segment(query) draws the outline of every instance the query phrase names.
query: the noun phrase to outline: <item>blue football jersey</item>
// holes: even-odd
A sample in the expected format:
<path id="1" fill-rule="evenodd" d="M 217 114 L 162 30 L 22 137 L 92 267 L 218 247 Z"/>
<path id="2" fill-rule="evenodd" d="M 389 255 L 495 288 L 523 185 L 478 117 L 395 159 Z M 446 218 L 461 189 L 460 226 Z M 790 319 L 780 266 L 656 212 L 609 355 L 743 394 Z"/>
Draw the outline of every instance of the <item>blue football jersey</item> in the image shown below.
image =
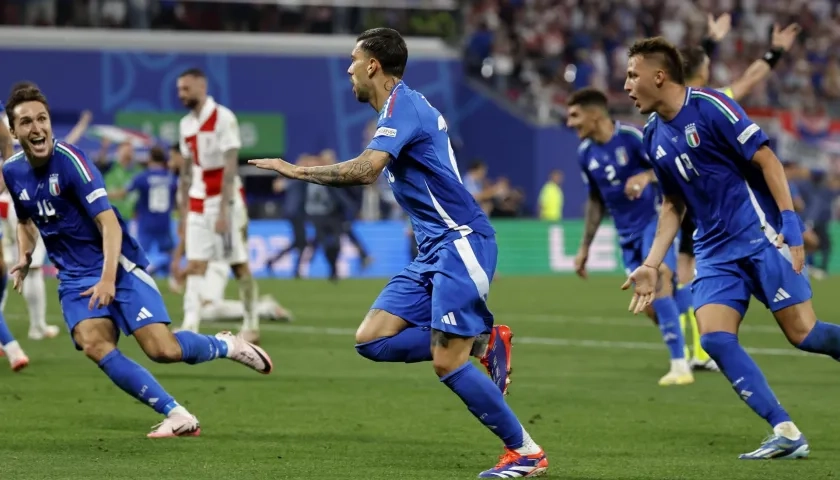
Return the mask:
<path id="1" fill-rule="evenodd" d="M 603 200 L 618 233 L 620 243 L 625 243 L 635 240 L 657 216 L 659 203 L 661 199 L 655 184 L 649 184 L 638 199 L 630 200 L 625 193 L 625 186 L 629 178 L 652 168 L 642 143 L 642 132 L 635 127 L 616 122 L 615 132 L 611 139 L 603 144 L 588 139 L 583 141 L 578 148 L 579 162 L 584 182 L 591 192 L 597 193 Z"/>
<path id="2" fill-rule="evenodd" d="M 407 87 L 404 82 L 398 82 L 380 113 L 375 134 L 367 148 L 388 153 L 391 159 L 384 172 L 397 201 L 410 218 L 421 257 L 430 253 L 438 247 L 473 231 L 486 236 L 494 236 L 495 232 L 486 216 L 462 182 L 447 131 L 447 125 L 439 111 L 432 107 L 423 95 Z"/>
<path id="3" fill-rule="evenodd" d="M 139 231 L 164 232 L 171 230 L 172 213 L 176 203 L 177 179 L 167 168 L 150 167 L 133 177 L 126 189 L 130 192 L 136 192 L 138 196 L 135 206 L 135 214 Z"/>
<path id="4" fill-rule="evenodd" d="M 682 196 L 696 227 L 694 248 L 698 262 L 724 263 L 751 256 L 767 246 L 781 226 L 780 213 L 760 170 L 750 162 L 756 152 L 770 141 L 759 126 L 749 119 L 739 104 L 716 90 L 687 88 L 684 105 L 675 118 L 667 122 L 659 118 L 655 113 L 650 116 L 644 130 L 644 141 L 664 194 Z"/>
<path id="5" fill-rule="evenodd" d="M 111 208 L 102 177 L 97 168 L 90 163 L 82 152 L 72 145 L 55 141 L 52 157 L 45 166 L 34 169 L 21 151 L 3 164 L 2 171 L 18 217 L 22 221 L 30 218 L 40 231 L 49 257 L 58 270 L 58 279 L 63 280 L 101 275 L 103 263 L 102 237 L 94 219 L 100 213 Z M 115 209 L 123 237 L 120 262 L 127 268 L 136 265 L 142 268 L 148 267 L 148 260 L 136 241 L 128 233 L 125 223 Z"/>

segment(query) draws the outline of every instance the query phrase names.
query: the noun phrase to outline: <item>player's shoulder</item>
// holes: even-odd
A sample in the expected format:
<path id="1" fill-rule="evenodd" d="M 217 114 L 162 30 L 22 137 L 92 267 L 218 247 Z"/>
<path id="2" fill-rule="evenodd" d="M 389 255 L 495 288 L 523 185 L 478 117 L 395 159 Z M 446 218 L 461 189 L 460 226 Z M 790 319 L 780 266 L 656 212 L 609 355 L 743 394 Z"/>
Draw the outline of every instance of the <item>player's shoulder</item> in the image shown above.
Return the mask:
<path id="1" fill-rule="evenodd" d="M 74 162 L 82 162 L 86 160 L 86 156 L 83 151 L 74 145 L 63 141 L 56 141 L 54 151 L 54 156 L 57 156 L 61 158 L 65 158 Z"/>
<path id="2" fill-rule="evenodd" d="M 216 103 L 216 112 L 217 118 L 220 122 L 221 125 L 227 125 L 231 120 L 235 121 L 236 117 L 235 113 L 229 108 L 223 105 Z"/>
<path id="3" fill-rule="evenodd" d="M 425 115 L 432 115 L 436 117 L 438 112 L 428 101 L 423 94 L 408 87 L 405 83 L 401 82 L 393 89 L 384 106 L 380 114 L 380 119 L 392 117 L 403 119 L 419 118 Z"/>
<path id="4" fill-rule="evenodd" d="M 626 124 L 618 121 L 618 134 L 625 140 L 630 139 L 628 140 L 642 142 L 644 136 L 642 130 L 635 126 L 630 124 Z"/>
<path id="5" fill-rule="evenodd" d="M 582 141 L 581 142 L 578 147 L 577 150 L 579 156 L 582 157 L 585 155 L 592 145 L 592 140 L 587 138 Z"/>
<path id="6" fill-rule="evenodd" d="M 20 169 L 26 167 L 25 155 L 23 151 L 21 151 L 16 153 L 4 161 L 2 167 L 2 171 L 4 174 L 9 173 L 14 173 L 20 171 Z"/>
<path id="7" fill-rule="evenodd" d="M 730 123 L 735 123 L 740 119 L 745 116 L 743 110 L 738 103 L 720 91 L 710 88 L 690 88 L 688 95 L 689 96 L 688 103 L 692 106 L 703 116 L 707 118 L 717 118 L 721 116 L 725 117 Z"/>
<path id="8" fill-rule="evenodd" d="M 659 118 L 656 112 L 652 112 L 648 117 L 643 127 L 643 139 L 649 139 L 653 134 L 656 130 Z"/>

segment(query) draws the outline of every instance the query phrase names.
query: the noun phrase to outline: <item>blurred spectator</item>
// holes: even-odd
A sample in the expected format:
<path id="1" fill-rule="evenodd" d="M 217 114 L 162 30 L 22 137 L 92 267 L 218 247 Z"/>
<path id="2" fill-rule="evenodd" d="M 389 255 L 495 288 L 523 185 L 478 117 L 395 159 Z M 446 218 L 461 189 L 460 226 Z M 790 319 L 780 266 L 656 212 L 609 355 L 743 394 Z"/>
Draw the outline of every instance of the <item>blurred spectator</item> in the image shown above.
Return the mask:
<path id="1" fill-rule="evenodd" d="M 508 177 L 500 177 L 492 188 L 493 195 L 491 202 L 492 208 L 490 215 L 494 217 L 518 217 L 522 215 L 522 210 L 524 198 L 524 194 L 520 189 L 511 187 Z"/>
<path id="2" fill-rule="evenodd" d="M 111 143 L 103 139 L 101 150 L 96 159 L 95 163 L 102 173 L 108 193 L 115 192 L 125 188 L 134 176 L 140 172 L 135 160 L 134 148 L 130 141 L 122 142 L 118 147 L 115 159 L 109 159 L 107 153 Z M 135 200 L 133 194 L 121 199 L 115 199 L 111 202 L 124 219 L 133 218 L 133 211 Z"/>
<path id="3" fill-rule="evenodd" d="M 479 204 L 485 213 L 489 214 L 493 208 L 493 198 L 495 194 L 495 190 L 487 181 L 487 167 L 485 163 L 479 160 L 475 160 L 470 165 L 466 173 L 463 178 L 463 182 L 467 190 Z"/>
<path id="4" fill-rule="evenodd" d="M 562 189 L 562 184 L 565 176 L 561 170 L 555 170 L 550 173 L 549 178 L 540 191 L 538 201 L 538 210 L 540 219 L 546 221 L 551 221 L 556 222 L 561 220 L 563 211 L 564 197 Z"/>
<path id="5" fill-rule="evenodd" d="M 466 65 L 471 75 L 500 90 L 503 95 L 532 112 L 543 122 L 563 117 L 565 95 L 586 85 L 608 90 L 611 95 L 611 106 L 619 112 L 632 110 L 623 89 L 627 45 L 641 36 L 662 35 L 681 46 L 698 45 L 706 33 L 707 15 L 730 11 L 732 15 L 732 31 L 719 45 L 711 67 L 711 86 L 724 86 L 742 74 L 750 63 L 763 55 L 769 45 L 770 33 L 774 23 L 786 25 L 796 20 L 804 29 L 799 41 L 777 66 L 773 78 L 758 87 L 742 102 L 748 105 L 794 107 L 805 104 L 825 107 L 836 114 L 840 114 L 840 70 L 836 46 L 840 36 L 840 2 L 833 0 L 758 1 L 700 0 L 693 2 L 677 0 L 473 0 L 464 8 Z"/>

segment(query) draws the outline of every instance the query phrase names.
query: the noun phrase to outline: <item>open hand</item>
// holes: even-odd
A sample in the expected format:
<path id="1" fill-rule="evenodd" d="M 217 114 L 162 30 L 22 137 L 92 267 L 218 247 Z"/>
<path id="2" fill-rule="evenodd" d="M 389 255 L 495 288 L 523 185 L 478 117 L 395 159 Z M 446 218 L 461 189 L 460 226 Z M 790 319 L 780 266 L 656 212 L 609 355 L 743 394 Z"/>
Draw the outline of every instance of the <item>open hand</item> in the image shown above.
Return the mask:
<path id="1" fill-rule="evenodd" d="M 648 265 L 643 264 L 631 273 L 620 289 L 626 290 L 634 285 L 634 294 L 629 306 L 628 310 L 636 314 L 640 313 L 649 305 L 654 301 L 659 274 L 658 269 Z"/>
<path id="2" fill-rule="evenodd" d="M 275 171 L 281 175 L 288 178 L 293 178 L 293 172 L 296 167 L 280 158 L 275 158 L 273 159 L 257 159 L 249 160 L 248 163 L 257 167 L 257 168 Z"/>
<path id="3" fill-rule="evenodd" d="M 92 287 L 79 295 L 83 297 L 90 297 L 89 305 L 88 306 L 89 310 L 100 307 L 106 307 L 112 303 L 115 296 L 115 283 L 107 281 L 101 280 Z"/>

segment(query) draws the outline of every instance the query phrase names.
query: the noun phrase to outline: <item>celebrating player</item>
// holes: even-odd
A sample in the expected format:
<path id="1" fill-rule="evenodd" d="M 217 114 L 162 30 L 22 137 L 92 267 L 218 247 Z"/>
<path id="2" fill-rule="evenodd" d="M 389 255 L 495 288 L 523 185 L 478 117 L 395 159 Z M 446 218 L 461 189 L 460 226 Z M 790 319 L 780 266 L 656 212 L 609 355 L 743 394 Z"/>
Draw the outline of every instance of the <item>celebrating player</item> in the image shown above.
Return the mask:
<path id="1" fill-rule="evenodd" d="M 631 274 L 622 288 L 636 287 L 630 308 L 637 313 L 653 300 L 657 272 L 679 230 L 681 217 L 687 210 L 696 224 L 695 247 L 697 273 L 693 283 L 693 298 L 703 346 L 747 405 L 773 427 L 774 435 L 757 450 L 741 455 L 742 459 L 802 458 L 809 454 L 809 444 L 775 396 L 759 368 L 740 345 L 736 334 L 752 295 L 769 308 L 791 344 L 804 351 L 820 353 L 840 360 L 840 327 L 817 320 L 811 303 L 812 291 L 804 274 L 803 222 L 795 213 L 782 165 L 768 145 L 768 136 L 746 116 L 739 104 L 715 90 L 685 87 L 680 53 L 662 37 L 637 41 L 630 49 L 625 89 L 641 113 L 651 113 L 644 130 L 644 143 L 665 196 L 660 213 L 657 234 L 647 259 Z"/>
<path id="2" fill-rule="evenodd" d="M 510 371 L 510 328 L 493 325 L 493 316 L 486 303 L 497 259 L 496 232 L 462 183 L 443 117 L 421 94 L 409 88 L 402 80 L 407 60 L 406 43 L 397 31 L 386 28 L 377 28 L 361 33 L 351 54 L 352 62 L 348 70 L 353 91 L 359 102 L 368 103 L 379 113 L 378 127 L 367 149 L 355 159 L 333 165 L 301 168 L 279 159 L 250 160 L 257 167 L 274 170 L 286 177 L 324 185 L 343 187 L 374 183 L 383 171 L 399 203 L 411 219 L 419 246 L 419 256 L 389 283 L 375 301 L 356 333 L 357 351 L 372 361 L 408 363 L 431 360 L 436 374 L 467 406 L 470 412 L 503 441 L 507 450 L 495 467 L 479 474 L 483 478 L 535 476 L 547 470 L 548 462 L 544 451 L 532 440 L 504 400 Z M 468 358 L 486 349 L 481 359 L 493 380 L 481 373 Z M 488 346 L 476 349 L 476 337 L 489 333 Z"/>
<path id="3" fill-rule="evenodd" d="M 690 283 L 694 276 L 695 267 L 693 245 L 693 235 L 695 228 L 689 215 L 683 219 L 679 258 L 679 279 L 684 286 L 678 290 L 676 297 L 681 311 L 689 321 L 692 330 L 693 354 L 690 364 L 692 368 L 718 371 L 717 365 L 702 348 L 696 318 L 691 303 Z M 799 25 L 794 23 L 782 29 L 774 25 L 771 38 L 771 47 L 762 58 L 755 60 L 742 75 L 726 87 L 717 89 L 723 94 L 738 101 L 745 97 L 761 82 L 765 80 L 782 57 L 792 46 L 800 31 Z M 708 35 L 701 46 L 690 47 L 682 50 L 684 72 L 686 85 L 690 87 L 707 87 L 710 76 L 710 58 L 719 42 L 728 34 L 731 26 L 731 17 L 727 12 L 716 19 L 711 15 L 708 16 Z"/>
<path id="4" fill-rule="evenodd" d="M 184 159 L 180 178 L 183 195 L 182 218 L 186 218 L 185 227 L 185 252 L 188 264 L 184 298 L 184 321 L 182 329 L 197 331 L 200 320 L 202 281 L 209 261 L 215 260 L 229 263 L 239 283 L 241 300 L 246 308 L 241 335 L 253 342 L 259 342 L 259 318 L 255 311 L 258 298 L 256 282 L 251 273 L 248 261 L 247 225 L 248 219 L 238 172 L 238 151 L 241 147 L 238 123 L 234 113 L 207 95 L 207 81 L 204 73 L 197 69 L 189 69 L 177 79 L 178 97 L 190 111 L 180 122 L 180 148 Z"/>
<path id="5" fill-rule="evenodd" d="M 172 236 L 172 214 L 176 205 L 175 198 L 178 182 L 176 177 L 167 167 L 167 161 L 164 150 L 158 146 L 151 149 L 147 166 L 145 170 L 133 177 L 127 186 L 118 190 L 108 192 L 110 197 L 121 199 L 126 197 L 129 193 L 137 192 L 138 196 L 135 205 L 135 212 L 137 224 L 137 238 L 144 251 L 149 252 L 154 250 L 165 255 L 160 264 L 152 265 L 146 271 L 150 274 L 168 270 L 171 260 L 171 255 L 175 245 Z"/>
<path id="6" fill-rule="evenodd" d="M 575 260 L 576 273 L 583 278 L 587 277 L 586 267 L 589 251 L 606 209 L 614 221 L 622 248 L 625 269 L 629 272 L 639 267 L 649 251 L 655 234 L 657 211 L 660 195 L 657 187 L 650 182 L 655 179 L 642 144 L 642 133 L 635 127 L 610 120 L 606 95 L 594 88 L 584 88 L 573 93 L 568 101 L 567 125 L 576 130 L 582 141 L 578 149 L 579 164 L 589 195 L 586 205 L 584 234 Z M 686 358 L 684 341 L 679 321 L 679 311 L 673 296 L 676 284 L 677 251 L 675 245 L 668 252 L 665 261 L 659 268 L 659 288 L 648 315 L 658 324 L 671 358 L 670 371 L 658 381 L 661 386 L 693 384 L 694 378 Z"/>
<path id="7" fill-rule="evenodd" d="M 97 364 L 118 387 L 167 417 L 147 436 L 154 438 L 199 435 L 199 421 L 168 394 L 145 368 L 126 357 L 117 348 L 118 334 L 132 335 L 151 360 L 163 363 L 182 362 L 194 364 L 227 357 L 262 373 L 270 373 L 272 365 L 266 353 L 259 348 L 227 332 L 211 336 L 185 331 L 173 335 L 167 327 L 170 320 L 155 282 L 143 269 L 149 264 L 135 239 L 128 235 L 123 220 L 110 204 L 101 175 L 75 146 L 53 140 L 49 109 L 46 98 L 37 88 L 29 84 L 13 90 L 5 109 L 11 125 L 11 132 L 20 141 L 23 151 L 6 161 L 2 168 L 19 221 L 17 230 L 20 262 L 12 268 L 15 289 L 20 291 L 29 272 L 38 231 L 43 239 L 49 259 L 57 266 L 59 282 L 58 295 L 65 320 L 77 348 Z"/>

